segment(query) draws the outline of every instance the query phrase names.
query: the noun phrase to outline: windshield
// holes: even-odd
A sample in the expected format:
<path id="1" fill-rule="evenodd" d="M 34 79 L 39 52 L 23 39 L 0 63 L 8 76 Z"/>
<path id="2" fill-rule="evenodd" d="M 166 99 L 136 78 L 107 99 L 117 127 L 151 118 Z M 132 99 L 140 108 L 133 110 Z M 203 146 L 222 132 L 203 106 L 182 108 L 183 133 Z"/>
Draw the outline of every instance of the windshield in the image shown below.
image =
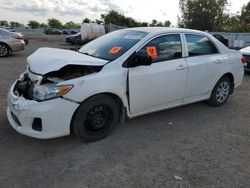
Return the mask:
<path id="1" fill-rule="evenodd" d="M 148 33 L 140 31 L 126 30 L 118 30 L 120 31 L 115 31 L 105 35 L 83 46 L 79 51 L 81 53 L 95 57 L 107 60 L 112 61 L 118 58 L 126 52 L 137 43 L 145 37 Z"/>

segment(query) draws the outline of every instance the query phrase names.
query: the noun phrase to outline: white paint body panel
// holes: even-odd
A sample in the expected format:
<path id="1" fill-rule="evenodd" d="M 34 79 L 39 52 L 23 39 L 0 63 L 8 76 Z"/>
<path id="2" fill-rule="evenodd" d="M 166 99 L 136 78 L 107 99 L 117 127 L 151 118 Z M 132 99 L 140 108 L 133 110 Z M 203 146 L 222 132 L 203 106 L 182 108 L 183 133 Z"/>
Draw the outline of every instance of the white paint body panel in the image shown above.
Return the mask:
<path id="1" fill-rule="evenodd" d="M 90 65 L 101 66 L 105 65 L 100 72 L 62 82 L 61 84 L 73 84 L 74 88 L 63 97 L 73 101 L 70 101 L 59 98 L 43 102 L 30 101 L 23 98 L 16 98 L 12 91 L 13 91 L 14 84 L 11 89 L 8 96 L 9 102 L 7 113 L 10 124 L 19 132 L 32 137 L 41 138 L 50 138 L 62 136 L 70 134 L 70 123 L 74 113 L 78 107 L 79 103 L 94 95 L 102 93 L 111 93 L 119 97 L 127 111 L 128 118 L 131 118 L 145 114 L 170 108 L 209 99 L 213 88 L 217 82 L 224 74 L 229 73 L 233 75 L 235 87 L 238 87 L 242 81 L 244 72 L 241 60 L 241 54 L 237 51 L 230 50 L 209 34 L 197 31 L 184 29 L 156 28 L 132 28 L 135 30 L 149 32 L 148 36 L 143 39 L 115 61 L 108 63 L 104 60 L 98 59 L 74 52 L 64 50 L 45 48 L 40 49 L 28 58 L 28 63 L 31 71 L 42 75 L 51 71 L 55 71 L 69 64 L 78 65 Z M 183 58 L 156 63 L 149 66 L 143 66 L 132 68 L 124 68 L 122 65 L 130 55 L 137 51 L 154 37 L 172 33 L 179 33 L 182 39 L 183 53 Z M 212 40 L 219 50 L 220 54 L 192 57 L 187 57 L 187 51 L 184 33 L 199 34 L 205 36 Z M 31 128 L 31 119 L 35 117 L 41 117 L 45 127 L 42 133 L 34 132 Z M 14 121 L 10 113 L 10 109 L 14 110 L 14 114 L 18 117 L 24 126 L 18 127 Z M 13 109 L 13 104 L 18 104 L 19 109 Z M 28 73 L 34 78 L 37 78 L 34 74 Z"/>
<path id="2" fill-rule="evenodd" d="M 43 75 L 49 72 L 58 70 L 63 67 L 70 64 L 75 65 L 88 65 L 101 66 L 108 62 L 107 61 L 98 59 L 93 57 L 89 56 L 73 51 L 60 49 L 52 48 L 40 48 L 37 50 L 31 55 L 27 58 L 27 62 L 32 72 L 37 73 Z"/>
<path id="3" fill-rule="evenodd" d="M 246 55 L 250 55 L 250 46 L 247 47 L 242 49 L 241 48 L 240 52 Z"/>
<path id="4" fill-rule="evenodd" d="M 150 66 L 142 66 L 129 69 L 129 82 L 130 104 L 130 109 L 132 114 L 140 113 L 145 110 L 156 109 L 160 107 L 165 106 L 172 103 L 182 102 L 184 98 L 186 81 L 187 79 L 187 63 L 185 59 L 179 59 L 175 60 L 165 61 L 153 64 Z M 183 66 L 183 70 L 177 70 L 177 68 Z"/>

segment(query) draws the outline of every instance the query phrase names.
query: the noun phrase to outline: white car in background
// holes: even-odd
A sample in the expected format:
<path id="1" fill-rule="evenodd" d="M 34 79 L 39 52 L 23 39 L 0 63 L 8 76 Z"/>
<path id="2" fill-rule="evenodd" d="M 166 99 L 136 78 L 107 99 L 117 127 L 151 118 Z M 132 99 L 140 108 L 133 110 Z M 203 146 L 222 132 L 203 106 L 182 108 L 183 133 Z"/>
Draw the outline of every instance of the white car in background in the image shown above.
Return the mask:
<path id="1" fill-rule="evenodd" d="M 103 36 L 85 45 L 77 52 L 67 50 L 48 48 L 41 48 L 28 57 L 27 69 L 11 87 L 8 96 L 8 106 L 7 111 L 8 119 L 13 128 L 22 134 L 37 138 L 45 139 L 63 136 L 74 133 L 85 141 L 95 141 L 103 138 L 113 131 L 116 125 L 127 118 L 132 118 L 153 112 L 201 101 L 207 101 L 210 105 L 217 106 L 223 105 L 235 88 L 241 84 L 244 72 L 240 52 L 229 49 L 210 34 L 199 31 L 184 29 L 146 27 L 148 28 L 135 28 L 119 30 Z"/>
<path id="2" fill-rule="evenodd" d="M 247 47 L 240 50 L 240 52 L 241 52 L 243 56 L 242 57 L 242 61 L 244 65 L 244 69 L 247 71 L 250 71 L 250 46 Z"/>

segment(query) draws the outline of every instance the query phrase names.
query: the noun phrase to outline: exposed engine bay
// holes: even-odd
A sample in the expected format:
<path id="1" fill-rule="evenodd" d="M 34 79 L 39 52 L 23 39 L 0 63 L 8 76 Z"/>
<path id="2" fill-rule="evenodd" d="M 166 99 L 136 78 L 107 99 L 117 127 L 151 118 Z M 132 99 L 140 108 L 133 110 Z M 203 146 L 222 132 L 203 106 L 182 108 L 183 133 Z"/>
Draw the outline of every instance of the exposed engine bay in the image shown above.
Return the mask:
<path id="1" fill-rule="evenodd" d="M 103 67 L 104 66 L 95 66 L 75 65 L 68 65 L 63 67 L 59 70 L 47 73 L 47 74 L 41 76 L 41 79 L 32 79 L 29 75 L 30 70 L 27 70 L 23 75 L 17 82 L 14 88 L 14 94 L 18 96 L 22 96 L 27 99 L 32 100 L 34 99 L 34 92 L 36 87 L 41 85 L 52 84 L 56 84 L 64 81 L 73 79 L 88 75 L 90 74 L 99 72 Z"/>

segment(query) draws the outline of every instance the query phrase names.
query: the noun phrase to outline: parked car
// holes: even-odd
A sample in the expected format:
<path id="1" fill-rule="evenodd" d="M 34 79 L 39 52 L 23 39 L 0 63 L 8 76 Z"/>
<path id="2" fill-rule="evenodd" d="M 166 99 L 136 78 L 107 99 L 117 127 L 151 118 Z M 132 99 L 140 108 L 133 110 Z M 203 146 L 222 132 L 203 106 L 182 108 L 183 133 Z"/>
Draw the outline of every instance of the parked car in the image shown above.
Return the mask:
<path id="1" fill-rule="evenodd" d="M 218 34 L 217 34 L 212 35 L 216 38 L 226 46 L 228 47 L 229 46 L 229 42 L 227 38 L 223 36 Z"/>
<path id="2" fill-rule="evenodd" d="M 239 51 L 243 54 L 242 61 L 244 65 L 244 69 L 247 71 L 250 71 L 250 46 L 247 47 L 242 49 Z"/>
<path id="3" fill-rule="evenodd" d="M 23 36 L 23 39 L 26 45 L 30 44 L 29 43 L 29 41 L 26 37 L 25 39 L 25 35 L 24 37 L 21 33 L 16 32 L 12 27 L 0 27 L 0 29 L 8 30 L 10 32 L 18 34 Z"/>
<path id="4" fill-rule="evenodd" d="M 66 38 L 66 42 L 71 44 L 74 45 L 82 45 L 87 43 L 88 42 L 90 41 L 88 40 L 83 40 L 81 36 L 81 35 L 80 31 L 79 33 L 72 35 L 71 35 L 67 37 Z"/>
<path id="5" fill-rule="evenodd" d="M 10 32 L 7 30 L 0 28 L 0 57 L 5 57 L 9 55 L 13 52 L 15 51 L 19 51 L 24 50 L 25 44 L 23 36 L 21 33 L 18 33 Z"/>
<path id="6" fill-rule="evenodd" d="M 3 29 L 7 30 L 11 32 L 15 32 L 15 30 L 11 27 L 0 27 L 2 29 Z"/>
<path id="7" fill-rule="evenodd" d="M 90 42 L 85 45 L 77 52 L 67 50 L 51 48 L 40 48 L 27 59 L 27 69 L 11 87 L 8 96 L 7 116 L 12 127 L 22 134 L 33 137 L 43 139 L 59 137 L 74 133 L 85 141 L 94 141 L 104 138 L 114 130 L 117 124 L 127 118 L 131 118 L 158 111 L 201 101 L 205 101 L 212 106 L 222 106 L 237 87 L 241 84 L 244 72 L 241 60 L 242 54 L 238 51 L 230 50 L 208 33 L 187 29 L 149 28 L 133 28 L 115 31 Z"/>
<path id="8" fill-rule="evenodd" d="M 54 28 L 45 28 L 44 31 L 45 34 L 50 35 L 59 35 L 63 34 L 62 30 L 61 30 Z"/>

